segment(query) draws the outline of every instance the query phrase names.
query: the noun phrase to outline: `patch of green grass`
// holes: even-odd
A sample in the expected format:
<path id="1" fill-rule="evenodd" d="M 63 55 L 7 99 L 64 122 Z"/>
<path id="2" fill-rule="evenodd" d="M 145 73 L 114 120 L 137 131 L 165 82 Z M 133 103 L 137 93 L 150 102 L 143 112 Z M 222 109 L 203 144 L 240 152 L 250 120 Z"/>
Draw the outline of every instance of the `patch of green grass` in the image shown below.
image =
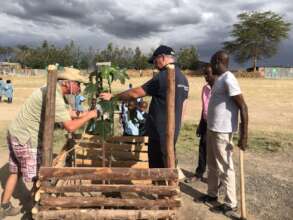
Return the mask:
<path id="1" fill-rule="evenodd" d="M 293 147 L 293 136 L 284 133 L 276 132 L 271 133 L 259 131 L 254 131 L 249 133 L 249 141 L 248 139 L 249 150 L 258 151 L 276 152 L 283 151 L 290 147 Z M 194 151 L 198 151 L 199 138 L 197 137 L 195 133 L 198 124 L 192 123 L 184 123 L 181 129 L 179 138 L 176 145 L 176 148 L 178 152 Z M 234 144 L 237 145 L 238 141 L 238 135 L 235 135 L 233 139 Z"/>
<path id="2" fill-rule="evenodd" d="M 176 149 L 179 153 L 185 151 L 183 152 L 190 151 L 198 151 L 198 147 L 199 139 L 196 135 L 196 130 L 198 125 L 194 123 L 184 123 L 181 128 L 179 137 L 176 145 Z"/>
<path id="3" fill-rule="evenodd" d="M 293 136 L 288 134 L 277 132 L 270 133 L 266 132 L 267 133 L 259 131 L 257 132 L 254 131 L 249 134 L 249 149 L 255 150 L 258 151 L 263 151 L 276 152 L 283 151 L 290 147 L 293 147 Z"/>

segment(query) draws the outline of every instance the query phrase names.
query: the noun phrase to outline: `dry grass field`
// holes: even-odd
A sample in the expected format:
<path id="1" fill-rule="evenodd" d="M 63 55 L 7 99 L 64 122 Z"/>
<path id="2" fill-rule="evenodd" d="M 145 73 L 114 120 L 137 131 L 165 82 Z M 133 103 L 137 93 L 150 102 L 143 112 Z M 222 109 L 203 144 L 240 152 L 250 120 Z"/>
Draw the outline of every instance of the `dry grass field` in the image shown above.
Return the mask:
<path id="1" fill-rule="evenodd" d="M 293 104 L 292 100 L 293 94 L 293 80 L 274 80 L 243 78 L 238 80 L 239 81 L 249 109 L 250 132 L 280 133 L 287 134 L 293 133 Z M 19 107 L 35 88 L 45 84 L 46 80 L 45 76 L 37 76 L 33 77 L 4 77 L 4 79 L 12 79 L 15 90 L 14 101 L 12 105 L 1 104 L 0 111 L 0 122 L 5 124 L 11 120 L 16 114 Z M 185 119 L 185 122 L 190 123 L 196 123 L 199 119 L 201 106 L 200 97 L 201 89 L 204 84 L 203 78 L 197 77 L 189 77 L 190 90 L 189 97 L 189 101 Z M 139 85 L 148 80 L 148 77 L 133 77 L 124 85 L 119 85 L 118 83 L 114 83 L 114 93 L 128 88 L 128 83 L 132 83 L 134 87 Z"/>
<path id="2" fill-rule="evenodd" d="M 279 220 L 290 219 L 293 215 L 293 175 L 292 171 L 293 141 L 293 80 L 268 80 L 262 79 L 240 78 L 239 82 L 249 109 L 249 131 L 250 139 L 249 143 L 250 147 L 246 154 L 246 173 L 247 203 L 250 219 L 270 219 Z M 190 86 L 189 101 L 187 110 L 177 147 L 177 153 L 180 165 L 185 171 L 187 175 L 194 171 L 197 158 L 198 141 L 195 135 L 195 130 L 200 116 L 201 104 L 200 97 L 201 89 L 204 84 L 203 78 L 197 77 L 188 77 Z M 0 179 L 2 187 L 7 176 L 7 159 L 8 159 L 5 136 L 7 127 L 10 121 L 16 116 L 19 109 L 27 97 L 31 94 L 33 90 L 46 83 L 46 78 L 43 76 L 27 77 L 8 77 L 4 76 L 3 79 L 11 79 L 15 89 L 13 104 L 8 104 L 4 102 L 0 103 L 0 156 L 1 166 L 0 173 L 1 177 Z M 194 219 L 228 219 L 222 216 L 210 213 L 207 206 L 195 202 L 198 196 L 206 192 L 206 184 L 202 183 L 197 183 L 188 185 L 181 182 L 181 186 L 183 201 L 183 206 L 181 210 L 181 219 L 191 220 Z M 114 92 L 122 91 L 128 88 L 128 83 L 132 83 L 134 87 L 140 85 L 149 79 L 148 77 L 133 77 L 124 85 L 119 85 L 114 82 Z M 6 218 L 9 219 L 20 219 L 19 215 L 17 218 Z M 13 200 L 16 205 L 18 200 Z M 236 156 L 236 168 L 238 165 Z M 235 152 L 237 155 L 237 148 Z"/>

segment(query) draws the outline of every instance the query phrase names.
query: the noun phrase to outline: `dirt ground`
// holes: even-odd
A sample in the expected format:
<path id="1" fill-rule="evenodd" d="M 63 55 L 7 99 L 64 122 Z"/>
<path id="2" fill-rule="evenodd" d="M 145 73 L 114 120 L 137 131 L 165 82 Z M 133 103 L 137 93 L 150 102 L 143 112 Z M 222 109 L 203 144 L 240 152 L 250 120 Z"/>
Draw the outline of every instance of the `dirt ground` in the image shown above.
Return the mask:
<path id="1" fill-rule="evenodd" d="M 289 149 L 284 152 L 272 153 L 258 153 L 249 151 L 245 153 L 245 171 L 246 193 L 246 200 L 249 220 L 255 219 L 258 220 L 292 220 L 293 212 L 293 174 L 292 170 L 293 164 L 293 149 Z M 196 220 L 215 219 L 230 219 L 220 215 L 211 213 L 206 205 L 196 202 L 200 195 L 206 192 L 207 188 L 206 183 L 200 182 L 189 184 L 182 182 L 181 187 L 183 202 L 183 206 L 180 211 L 181 213 L 182 219 L 187 220 L 192 219 Z M 178 156 L 181 167 L 186 173 L 186 175 L 190 175 L 190 171 L 194 172 L 197 156 L 188 151 L 189 152 L 179 152 Z M 235 148 L 234 157 L 237 180 L 238 192 L 239 192 L 238 159 L 239 151 Z M 220 197 L 222 194 L 223 188 L 220 192 Z M 239 193 L 238 194 L 238 202 L 239 200 Z"/>
<path id="2" fill-rule="evenodd" d="M 272 152 L 249 150 L 245 153 L 246 197 L 249 220 L 255 219 L 260 220 L 293 220 L 293 153 L 292 144 L 290 149 L 290 147 L 277 152 Z M 254 99 L 255 96 L 250 88 L 251 82 L 244 80 L 241 83 L 244 87 L 245 92 L 251 112 L 255 112 L 251 116 L 253 123 L 251 127 L 254 129 L 278 130 L 281 123 L 283 128 L 281 132 L 292 133 L 292 102 L 288 103 L 279 100 L 279 96 L 271 94 L 266 97 L 262 97 L 266 93 L 259 91 L 254 91 L 261 96 Z M 182 181 L 180 184 L 182 202 L 182 206 L 180 210 L 180 220 L 221 220 L 230 219 L 222 215 L 210 212 L 208 206 L 198 202 L 198 198 L 205 193 L 207 188 L 206 183 L 200 182 L 187 184 Z M 44 77 L 39 80 L 32 82 L 28 86 L 24 87 L 21 79 L 15 83 L 17 87 L 14 104 L 0 103 L 0 120 L 1 138 L 3 139 L 8 124 L 16 115 L 21 105 L 25 99 L 33 89 L 44 83 Z M 194 142 L 194 150 L 181 148 L 178 151 L 178 157 L 180 165 L 186 175 L 191 175 L 195 168 L 197 157 L 195 150 L 199 144 Z M 190 84 L 196 90 L 190 95 L 190 99 L 196 100 L 188 110 L 187 120 L 194 120 L 198 118 L 200 109 L 199 101 L 200 87 L 198 83 L 203 81 L 195 79 Z M 0 192 L 1 194 L 8 175 L 8 152 L 4 141 L 2 139 L 0 149 Z M 16 192 L 12 201 L 14 205 L 19 205 L 25 209 L 27 204 L 26 200 L 28 193 L 25 189 L 24 184 L 20 181 Z M 279 103 L 271 106 L 266 105 L 263 110 L 258 103 L 263 102 L 268 99 L 277 99 L 272 103 Z M 8 217 L 4 219 L 10 220 L 28 219 L 22 214 L 16 217 Z M 238 176 L 238 150 L 235 149 L 234 159 Z M 276 111 L 281 107 L 286 109 L 281 114 Z M 267 107 L 272 107 L 272 111 L 263 112 Z M 292 85 L 292 82 L 285 83 L 286 87 Z M 275 88 L 284 86 L 273 84 Z M 132 83 L 136 83 L 137 79 L 133 79 Z M 270 92 L 272 87 L 267 87 Z M 268 81 L 258 81 L 261 83 Z M 270 120 L 275 118 L 277 121 Z M 239 180 L 237 184 L 239 187 Z"/>
<path id="3" fill-rule="evenodd" d="M 246 197 L 247 207 L 249 220 L 292 220 L 293 212 L 293 174 L 292 170 L 293 164 L 293 150 L 279 153 L 261 153 L 245 152 Z M 181 181 L 180 186 L 181 192 L 182 206 L 180 209 L 180 220 L 224 220 L 231 219 L 219 214 L 215 214 L 209 211 L 209 206 L 198 202 L 198 198 L 205 193 L 207 188 L 206 183 L 202 182 L 187 184 Z M 188 177 L 193 172 L 196 161 L 196 155 L 191 152 L 181 152 L 178 154 L 180 166 Z M 1 185 L 0 192 L 2 193 L 8 174 L 8 152 L 6 148 L 0 148 L 0 179 Z M 18 190 L 14 193 L 12 201 L 14 205 L 20 205 L 25 212 L 26 199 L 29 194 L 21 180 L 18 184 Z M 16 217 L 7 217 L 6 220 L 11 220 L 28 219 L 22 214 Z M 238 165 L 237 161 L 238 151 L 236 148 L 235 153 L 235 158 L 236 170 L 238 171 Z"/>

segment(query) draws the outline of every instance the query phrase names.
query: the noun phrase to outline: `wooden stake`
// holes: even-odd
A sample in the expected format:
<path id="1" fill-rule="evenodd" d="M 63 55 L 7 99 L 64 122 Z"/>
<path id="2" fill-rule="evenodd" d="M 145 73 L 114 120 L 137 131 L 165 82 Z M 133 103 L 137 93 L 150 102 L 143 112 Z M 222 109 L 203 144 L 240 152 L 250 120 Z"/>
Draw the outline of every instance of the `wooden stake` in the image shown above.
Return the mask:
<path id="1" fill-rule="evenodd" d="M 176 210 L 120 210 L 122 209 L 116 210 L 112 209 L 108 210 L 86 209 L 69 209 L 67 210 L 54 210 L 42 211 L 37 214 L 40 219 L 108 219 L 163 219 L 169 218 L 173 219 L 176 215 Z"/>
<path id="2" fill-rule="evenodd" d="M 53 150 L 52 152 L 53 136 L 55 117 L 55 103 L 56 95 L 57 73 L 57 69 L 54 65 L 49 65 L 48 69 L 47 84 L 47 90 L 45 102 L 45 113 L 44 124 L 43 133 L 42 154 L 42 166 L 51 166 L 52 164 Z"/>
<path id="3" fill-rule="evenodd" d="M 167 161 L 167 167 L 170 168 L 175 168 L 175 160 L 174 143 L 175 123 L 175 65 L 173 64 L 168 64 L 167 67 L 167 106 L 166 135 L 166 141 Z"/>
<path id="4" fill-rule="evenodd" d="M 150 180 L 174 180 L 178 179 L 178 174 L 176 169 L 164 168 L 141 169 L 137 168 L 89 168 L 81 167 L 83 168 L 67 167 L 60 168 L 50 167 L 40 167 L 39 177 L 40 181 L 47 180 L 54 178 L 69 180 Z"/>
<path id="5" fill-rule="evenodd" d="M 240 187 L 241 205 L 241 218 L 242 220 L 246 220 L 247 218 L 246 210 L 245 193 L 245 184 L 244 167 L 244 154 L 243 150 L 239 149 L 240 168 Z"/>
<path id="6" fill-rule="evenodd" d="M 41 193 L 56 193 L 81 192 L 133 192 L 138 193 L 153 194 L 171 196 L 180 194 L 178 189 L 177 186 L 167 186 L 141 185 L 123 185 L 119 184 L 115 185 L 101 184 L 96 184 L 94 185 L 78 185 L 60 186 L 56 187 L 50 186 L 49 187 L 45 186 L 41 188 L 41 192 L 39 189 L 39 196 L 41 196 Z"/>
<path id="7" fill-rule="evenodd" d="M 93 197 L 77 196 L 57 197 L 42 195 L 41 196 L 40 204 L 47 208 L 52 208 L 59 207 L 66 208 L 89 207 L 107 206 L 116 207 L 128 207 L 151 208 L 171 208 L 180 207 L 180 200 L 172 199 L 166 198 L 168 199 L 147 200 L 149 199 L 127 199 L 113 198 Z"/>

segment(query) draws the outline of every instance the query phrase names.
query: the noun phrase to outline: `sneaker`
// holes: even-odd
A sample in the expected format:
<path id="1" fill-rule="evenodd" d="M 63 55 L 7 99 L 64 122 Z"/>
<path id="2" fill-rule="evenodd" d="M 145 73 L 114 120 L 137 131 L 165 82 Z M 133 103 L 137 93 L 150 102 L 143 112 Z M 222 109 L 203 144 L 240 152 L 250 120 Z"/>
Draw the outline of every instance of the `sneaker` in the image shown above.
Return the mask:
<path id="1" fill-rule="evenodd" d="M 13 207 L 11 203 L 9 201 L 8 206 L 9 207 L 5 208 L 4 209 L 3 204 L 1 205 L 0 210 L 0 219 L 2 219 L 7 216 L 15 216 L 19 214 L 20 212 L 20 208 Z"/>
<path id="2" fill-rule="evenodd" d="M 214 197 L 207 195 L 205 195 L 201 197 L 200 196 L 199 201 L 200 201 L 204 203 L 218 202 L 217 201 L 218 197 Z"/>
<path id="3" fill-rule="evenodd" d="M 237 207 L 235 207 L 233 208 L 225 204 L 220 204 L 222 205 L 216 206 L 210 209 L 210 211 L 217 213 L 222 213 L 227 216 L 230 216 L 237 212 Z"/>

